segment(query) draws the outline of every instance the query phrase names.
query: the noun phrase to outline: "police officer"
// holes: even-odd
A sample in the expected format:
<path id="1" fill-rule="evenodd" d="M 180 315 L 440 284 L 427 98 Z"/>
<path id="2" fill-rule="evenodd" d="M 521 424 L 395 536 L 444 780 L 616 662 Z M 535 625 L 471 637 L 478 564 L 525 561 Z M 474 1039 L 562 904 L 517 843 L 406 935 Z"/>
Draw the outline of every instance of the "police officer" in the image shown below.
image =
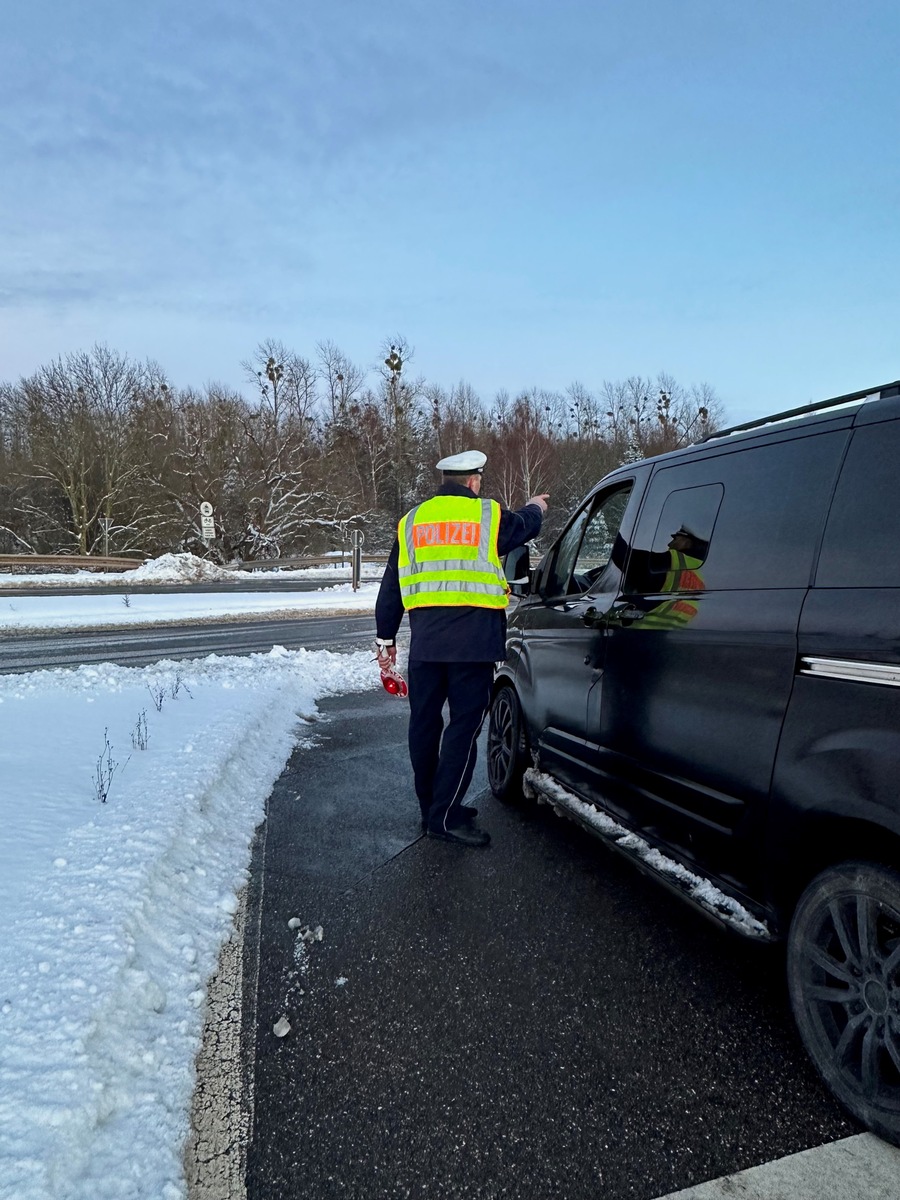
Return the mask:
<path id="1" fill-rule="evenodd" d="M 408 611 L 411 635 L 408 672 L 410 709 L 409 749 L 424 830 L 429 836 L 471 847 L 487 846 L 490 834 L 474 825 L 475 809 L 462 804 L 474 770 L 477 738 L 489 705 L 494 663 L 505 658 L 507 587 L 500 558 L 538 535 L 549 495 L 534 495 L 520 511 L 503 510 L 496 501 L 479 498 L 486 455 L 479 451 L 468 451 L 441 459 L 437 464 L 444 482 L 433 497 L 409 511 L 398 524 L 398 538 L 390 553 L 376 604 L 376 650 L 381 666 L 397 661 L 395 639 L 404 611 Z M 442 715 L 445 702 L 449 702 L 449 722 L 445 730 Z"/>

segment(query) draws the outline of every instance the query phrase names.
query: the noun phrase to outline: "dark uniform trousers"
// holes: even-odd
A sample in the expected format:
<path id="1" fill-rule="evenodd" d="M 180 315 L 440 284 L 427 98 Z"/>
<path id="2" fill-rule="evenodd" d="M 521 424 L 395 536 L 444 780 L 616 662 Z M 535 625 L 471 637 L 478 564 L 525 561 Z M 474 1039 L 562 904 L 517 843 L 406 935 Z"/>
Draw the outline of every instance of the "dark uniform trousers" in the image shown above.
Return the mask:
<path id="1" fill-rule="evenodd" d="M 410 660 L 408 665 L 410 714 L 409 729 L 409 752 L 423 820 L 432 828 L 450 829 L 463 823 L 462 801 L 471 780 L 476 760 L 476 744 L 490 701 L 494 669 L 494 662 L 434 662 Z M 445 702 L 449 704 L 449 722 L 444 729 L 442 714 Z"/>

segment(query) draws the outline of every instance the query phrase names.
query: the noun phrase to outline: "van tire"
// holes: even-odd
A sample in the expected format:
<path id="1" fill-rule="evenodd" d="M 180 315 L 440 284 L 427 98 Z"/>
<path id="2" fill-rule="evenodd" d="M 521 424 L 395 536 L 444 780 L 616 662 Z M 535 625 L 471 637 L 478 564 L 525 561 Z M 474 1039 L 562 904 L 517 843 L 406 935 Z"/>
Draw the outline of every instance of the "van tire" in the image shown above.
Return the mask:
<path id="1" fill-rule="evenodd" d="M 792 1011 L 804 1045 L 827 1086 L 852 1116 L 886 1140 L 900 1146 L 900 871 L 871 862 L 850 862 L 825 870 L 806 887 L 793 916 L 787 942 L 787 973 Z"/>
<path id="2" fill-rule="evenodd" d="M 487 767 L 488 781 L 493 795 L 504 801 L 519 801 L 523 800 L 522 781 L 527 764 L 527 744 L 521 707 L 514 689 L 508 685 L 503 685 L 495 695 L 491 705 L 488 730 L 487 755 Z"/>

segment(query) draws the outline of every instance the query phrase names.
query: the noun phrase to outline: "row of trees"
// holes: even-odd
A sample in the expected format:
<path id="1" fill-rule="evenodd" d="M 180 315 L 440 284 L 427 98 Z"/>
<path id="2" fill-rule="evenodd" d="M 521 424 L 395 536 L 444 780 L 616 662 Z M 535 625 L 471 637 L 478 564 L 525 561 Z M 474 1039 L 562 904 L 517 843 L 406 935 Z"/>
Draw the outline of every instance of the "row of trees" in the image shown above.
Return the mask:
<path id="1" fill-rule="evenodd" d="M 561 393 L 532 389 L 513 396 L 501 391 L 487 404 L 464 382 L 448 390 L 413 374 L 410 349 L 401 337 L 385 345 L 374 376 L 350 360 L 332 342 L 319 343 L 311 360 L 274 341 L 263 342 L 244 364 L 249 395 L 218 385 L 177 388 L 156 363 L 134 361 L 104 346 L 61 358 L 17 383 L 0 384 L 0 553 L 147 554 L 186 549 L 224 562 L 319 552 L 340 547 L 352 527 L 366 530 L 366 549 L 387 549 L 401 513 L 433 489 L 437 458 L 475 446 L 489 455 L 484 492 L 513 507 L 540 490 L 552 493 L 550 532 L 596 479 L 618 464 L 694 441 L 721 422 L 721 405 L 709 385 L 683 387 L 666 375 L 604 383 L 594 392 L 577 382 Z M 205 500 L 213 504 L 217 536 L 210 546 L 201 539 L 199 505 Z"/>

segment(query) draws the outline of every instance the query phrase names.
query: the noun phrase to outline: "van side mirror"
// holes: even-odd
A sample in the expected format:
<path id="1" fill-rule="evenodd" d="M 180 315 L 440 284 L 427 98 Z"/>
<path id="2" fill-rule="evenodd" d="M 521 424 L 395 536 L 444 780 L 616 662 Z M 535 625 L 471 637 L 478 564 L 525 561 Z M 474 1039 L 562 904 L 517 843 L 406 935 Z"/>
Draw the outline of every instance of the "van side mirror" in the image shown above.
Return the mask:
<path id="1" fill-rule="evenodd" d="M 530 587 L 530 578 L 531 572 L 529 547 L 525 545 L 514 549 L 505 556 L 503 564 L 505 577 L 510 585 L 510 591 L 512 595 L 521 596 L 527 595 Z"/>

